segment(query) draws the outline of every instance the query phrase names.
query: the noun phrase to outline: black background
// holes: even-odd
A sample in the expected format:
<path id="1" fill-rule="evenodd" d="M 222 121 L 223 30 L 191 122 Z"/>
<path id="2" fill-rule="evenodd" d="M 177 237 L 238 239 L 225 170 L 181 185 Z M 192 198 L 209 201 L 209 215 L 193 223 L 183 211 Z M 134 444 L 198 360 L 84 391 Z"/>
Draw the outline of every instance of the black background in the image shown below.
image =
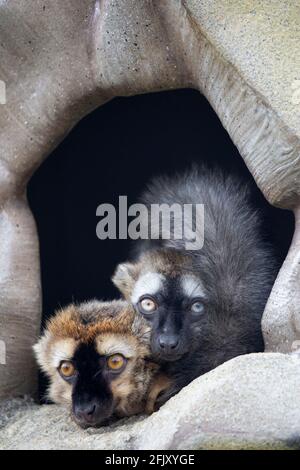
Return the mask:
<path id="1" fill-rule="evenodd" d="M 29 201 L 37 222 L 40 239 L 42 274 L 44 319 L 57 308 L 74 300 L 79 301 L 94 298 L 110 299 L 118 295 L 110 280 L 116 264 L 127 259 L 130 241 L 100 240 L 96 237 L 96 225 L 99 220 L 96 216 L 96 207 L 102 203 L 113 203 L 117 208 L 119 195 L 127 195 L 129 204 L 134 203 L 150 178 L 162 173 L 171 173 L 185 169 L 192 161 L 203 161 L 210 165 L 221 166 L 225 171 L 237 173 L 246 180 L 252 178 L 238 152 L 209 104 L 198 92 L 191 90 L 172 91 L 113 100 L 82 120 L 64 141 L 43 164 L 34 175 L 29 185 L 28 192 Z M 282 261 L 289 246 L 293 229 L 293 218 L 291 213 L 270 207 L 256 188 L 252 202 L 264 212 L 265 228 L 264 235 L 275 244 L 277 253 Z"/>

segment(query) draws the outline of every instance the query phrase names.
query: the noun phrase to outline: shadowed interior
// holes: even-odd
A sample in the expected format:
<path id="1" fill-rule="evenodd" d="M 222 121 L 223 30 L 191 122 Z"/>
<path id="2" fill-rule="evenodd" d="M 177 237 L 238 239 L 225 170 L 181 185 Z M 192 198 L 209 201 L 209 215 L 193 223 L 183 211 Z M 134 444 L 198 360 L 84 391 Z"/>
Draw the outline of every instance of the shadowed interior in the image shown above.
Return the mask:
<path id="1" fill-rule="evenodd" d="M 128 195 L 128 205 L 136 202 L 139 195 L 151 178 L 162 173 L 172 173 L 184 169 L 192 163 L 200 161 L 212 166 L 221 166 L 225 171 L 237 173 L 246 181 L 253 179 L 233 143 L 206 99 L 194 90 L 179 90 L 112 100 L 82 120 L 79 124 L 36 172 L 28 186 L 28 198 L 37 222 L 41 252 L 43 300 L 43 315 L 45 320 L 57 308 L 73 301 L 81 301 L 95 297 L 105 299 L 113 298 L 119 295 L 110 280 L 117 264 L 127 259 L 131 244 L 130 240 L 110 240 L 100 241 L 96 236 L 96 225 L 99 219 L 96 215 L 96 207 L 102 203 L 110 203 L 118 208 L 118 195 Z M 293 232 L 293 217 L 290 212 L 270 207 L 253 181 L 254 192 L 253 204 L 264 212 L 265 237 L 275 244 L 280 261 L 284 260 Z"/>

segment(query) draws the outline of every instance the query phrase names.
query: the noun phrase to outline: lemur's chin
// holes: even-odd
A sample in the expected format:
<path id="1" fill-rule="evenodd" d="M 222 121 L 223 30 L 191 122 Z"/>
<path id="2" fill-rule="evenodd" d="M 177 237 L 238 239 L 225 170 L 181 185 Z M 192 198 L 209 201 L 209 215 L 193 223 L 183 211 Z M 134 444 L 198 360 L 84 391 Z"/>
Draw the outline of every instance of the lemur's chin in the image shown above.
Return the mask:
<path id="1" fill-rule="evenodd" d="M 110 424 L 110 418 L 103 418 L 105 419 L 87 421 L 78 419 L 74 414 L 72 414 L 72 418 L 75 423 L 81 428 L 83 429 L 87 429 L 91 427 L 96 428 L 107 426 Z"/>
<path id="2" fill-rule="evenodd" d="M 156 353 L 158 354 L 154 354 L 154 359 L 160 362 L 173 362 L 177 361 L 182 358 L 185 354 L 186 353 L 174 353 L 170 354 L 160 353 Z"/>

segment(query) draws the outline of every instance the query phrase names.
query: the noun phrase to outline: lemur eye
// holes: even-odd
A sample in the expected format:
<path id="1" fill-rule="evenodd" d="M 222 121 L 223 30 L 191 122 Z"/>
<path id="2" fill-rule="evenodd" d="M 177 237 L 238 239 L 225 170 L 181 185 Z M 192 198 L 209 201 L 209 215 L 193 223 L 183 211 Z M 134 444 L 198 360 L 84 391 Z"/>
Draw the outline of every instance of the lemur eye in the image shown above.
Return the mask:
<path id="1" fill-rule="evenodd" d="M 64 361 L 60 364 L 59 371 L 62 376 L 67 378 L 72 377 L 75 373 L 75 367 L 71 361 Z"/>
<path id="2" fill-rule="evenodd" d="M 193 302 L 191 306 L 191 310 L 193 313 L 200 314 L 203 312 L 204 308 L 204 306 L 202 302 L 198 300 L 194 302 Z"/>
<path id="3" fill-rule="evenodd" d="M 115 354 L 107 358 L 107 365 L 110 370 L 115 371 L 119 371 L 125 366 L 126 362 L 126 360 L 124 356 L 120 354 Z"/>
<path id="4" fill-rule="evenodd" d="M 145 297 L 140 300 L 139 304 L 142 311 L 143 312 L 147 314 L 151 313 L 157 310 L 158 307 L 157 304 L 152 298 L 148 297 Z"/>

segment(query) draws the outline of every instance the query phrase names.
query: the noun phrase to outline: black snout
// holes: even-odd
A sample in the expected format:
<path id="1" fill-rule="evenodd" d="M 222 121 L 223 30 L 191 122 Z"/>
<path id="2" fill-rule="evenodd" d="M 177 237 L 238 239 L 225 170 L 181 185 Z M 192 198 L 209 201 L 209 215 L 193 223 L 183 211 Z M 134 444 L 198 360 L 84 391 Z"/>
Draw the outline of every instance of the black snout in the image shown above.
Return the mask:
<path id="1" fill-rule="evenodd" d="M 97 424 L 101 419 L 101 412 L 100 405 L 96 400 L 92 400 L 92 401 L 80 403 L 74 405 L 74 414 L 76 419 L 80 424 L 93 425 Z"/>
<path id="2" fill-rule="evenodd" d="M 159 360 L 171 362 L 176 361 L 186 353 L 188 349 L 188 344 L 185 339 L 181 333 L 178 334 L 174 332 L 163 332 L 156 334 L 158 335 L 153 334 L 151 340 L 151 347 L 153 355 Z"/>
<path id="3" fill-rule="evenodd" d="M 176 349 L 179 343 L 179 338 L 177 335 L 171 334 L 161 334 L 159 337 L 158 344 L 159 342 L 159 346 L 163 351 L 163 352 L 167 354 L 171 354 L 176 351 Z"/>

